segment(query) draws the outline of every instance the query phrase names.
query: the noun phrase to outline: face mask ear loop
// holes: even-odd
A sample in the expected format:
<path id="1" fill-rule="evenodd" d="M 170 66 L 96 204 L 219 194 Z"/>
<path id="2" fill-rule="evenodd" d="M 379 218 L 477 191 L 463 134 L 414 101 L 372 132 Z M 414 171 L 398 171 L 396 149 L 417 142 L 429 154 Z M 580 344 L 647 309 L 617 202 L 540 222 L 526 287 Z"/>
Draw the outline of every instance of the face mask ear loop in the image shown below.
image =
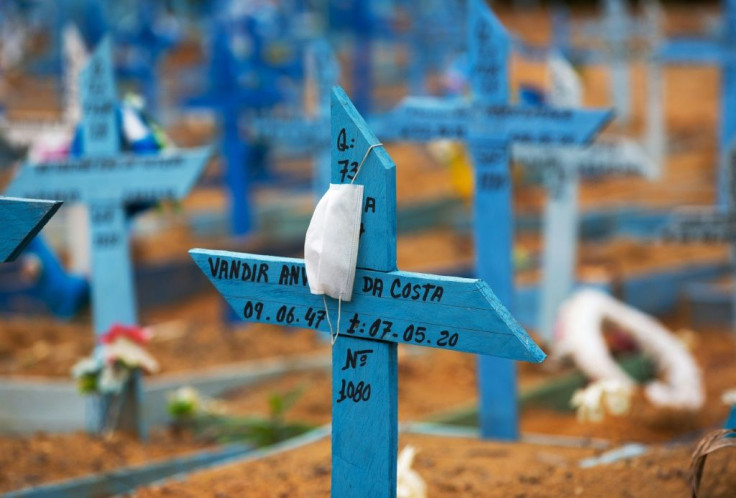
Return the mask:
<path id="1" fill-rule="evenodd" d="M 334 345 L 335 339 L 333 335 L 333 329 L 332 324 L 330 319 L 329 310 L 327 304 L 326 299 L 324 294 L 322 294 L 322 298 L 325 310 L 326 317 L 329 329 L 331 341 L 331 344 Z M 338 332 L 339 334 L 339 329 Z"/>
<path id="2" fill-rule="evenodd" d="M 342 299 L 338 297 L 338 310 L 337 325 L 336 332 L 333 332 L 333 329 L 330 317 L 326 299 L 324 293 L 322 296 L 323 302 L 325 309 L 326 317 L 330 332 L 331 344 L 333 347 L 339 335 L 340 331 L 341 307 L 341 303 Z"/>
<path id="3" fill-rule="evenodd" d="M 378 143 L 376 144 L 370 145 L 359 165 L 353 178 L 350 183 L 353 184 L 355 180 L 360 172 L 363 165 L 372 149 L 383 145 L 382 143 Z"/>
<path id="4" fill-rule="evenodd" d="M 331 338 L 331 345 L 334 346 L 335 342 L 336 342 L 340 332 L 341 309 L 341 302 L 342 300 L 340 296 L 338 299 L 338 309 L 337 326 L 335 335 Z"/>

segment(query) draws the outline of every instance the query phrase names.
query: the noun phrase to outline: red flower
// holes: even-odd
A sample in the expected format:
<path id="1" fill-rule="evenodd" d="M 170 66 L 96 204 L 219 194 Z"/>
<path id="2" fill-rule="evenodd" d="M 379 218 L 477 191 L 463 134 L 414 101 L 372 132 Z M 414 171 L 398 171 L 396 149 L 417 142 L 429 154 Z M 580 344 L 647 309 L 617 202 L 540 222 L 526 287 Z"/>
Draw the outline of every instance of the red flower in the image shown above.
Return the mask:
<path id="1" fill-rule="evenodd" d="M 127 339 L 140 345 L 147 343 L 151 338 L 151 334 L 149 329 L 133 325 L 134 326 L 129 326 L 118 324 L 114 324 L 100 339 L 103 344 L 110 344 L 121 338 Z"/>

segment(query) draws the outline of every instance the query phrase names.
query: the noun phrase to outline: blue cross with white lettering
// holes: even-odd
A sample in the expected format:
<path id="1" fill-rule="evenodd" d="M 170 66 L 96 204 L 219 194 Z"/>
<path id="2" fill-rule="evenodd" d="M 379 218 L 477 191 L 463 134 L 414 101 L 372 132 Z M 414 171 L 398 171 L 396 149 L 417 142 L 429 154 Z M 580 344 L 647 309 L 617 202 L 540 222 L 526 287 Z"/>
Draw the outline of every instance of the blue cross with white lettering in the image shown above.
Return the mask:
<path id="1" fill-rule="evenodd" d="M 719 135 L 719 155 L 718 172 L 716 180 L 717 190 L 717 205 L 722 208 L 727 208 L 729 194 L 727 189 L 728 175 L 728 169 L 727 148 L 736 135 L 736 0 L 722 0 L 723 25 L 718 36 L 712 39 L 700 38 L 678 38 L 672 39 L 662 45 L 656 53 L 656 57 L 663 63 L 703 65 L 715 65 L 720 67 L 721 73 L 721 111 Z"/>
<path id="2" fill-rule="evenodd" d="M 284 119 L 270 117 L 254 118 L 250 129 L 255 136 L 265 139 L 272 143 L 278 142 L 288 147 L 295 147 L 300 151 L 311 151 L 314 155 L 312 191 L 318 200 L 328 189 L 330 180 L 329 109 L 330 90 L 337 82 L 339 75 L 338 63 L 328 43 L 324 40 L 317 40 L 311 43 L 307 51 L 307 75 L 314 83 L 317 108 L 312 118 Z"/>
<path id="3" fill-rule="evenodd" d="M 116 114 L 117 97 L 113 72 L 110 41 L 106 38 L 98 47 L 79 78 L 83 115 L 81 125 L 84 156 L 41 164 L 24 164 L 7 189 L 10 195 L 47 199 L 58 199 L 72 203 L 87 204 L 90 218 L 92 253 L 92 274 L 91 278 L 94 332 L 98 336 L 105 333 L 113 324 L 134 325 L 138 323 L 129 248 L 129 222 L 126 212 L 126 206 L 183 198 L 192 187 L 202 171 L 210 154 L 209 148 L 165 150 L 159 154 L 138 155 L 120 152 L 121 135 Z M 141 437 L 145 437 L 145 429 L 139 406 L 132 406 L 133 414 L 121 416 L 121 428 L 138 433 Z"/>
<path id="4" fill-rule="evenodd" d="M 0 238 L 0 263 L 10 262 L 15 260 L 18 256 L 60 207 L 62 203 L 58 201 L 13 198 L 0 196 L 0 222 L 3 228 Z"/>
<path id="5" fill-rule="evenodd" d="M 332 424 L 332 497 L 391 497 L 396 495 L 397 411 L 397 344 L 402 343 L 448 349 L 541 363 L 545 356 L 482 280 L 455 278 L 404 272 L 396 270 L 396 208 L 395 165 L 383 148 L 373 148 L 378 142 L 343 91 L 337 87 L 332 93 L 332 183 L 356 183 L 365 185 L 362 224 L 353 299 L 342 303 L 342 318 L 338 336 L 332 352 L 333 371 Z M 190 252 L 196 263 L 233 308 L 247 321 L 302 327 L 328 332 L 337 323 L 338 303 L 329 298 L 329 318 L 325 313 L 322 296 L 310 294 L 303 260 L 221 251 L 195 249 Z M 358 167 L 364 157 L 365 161 L 356 179 Z"/>
<path id="6" fill-rule="evenodd" d="M 462 99 L 410 98 L 377 124 L 381 130 L 377 135 L 383 139 L 425 141 L 439 139 L 464 140 L 468 142 L 475 166 L 475 200 L 474 204 L 476 263 L 477 276 L 488 282 L 505 306 L 510 307 L 513 296 L 511 182 L 508 170 L 510 142 L 530 142 L 568 144 L 587 143 L 611 117 L 610 111 L 561 109 L 509 105 L 508 72 L 509 34 L 482 0 L 470 0 L 468 37 L 471 88 L 474 95 L 470 100 Z M 481 357 L 479 363 L 481 434 L 486 437 L 513 439 L 519 437 L 516 404 L 516 377 L 514 363 L 500 358 Z"/>

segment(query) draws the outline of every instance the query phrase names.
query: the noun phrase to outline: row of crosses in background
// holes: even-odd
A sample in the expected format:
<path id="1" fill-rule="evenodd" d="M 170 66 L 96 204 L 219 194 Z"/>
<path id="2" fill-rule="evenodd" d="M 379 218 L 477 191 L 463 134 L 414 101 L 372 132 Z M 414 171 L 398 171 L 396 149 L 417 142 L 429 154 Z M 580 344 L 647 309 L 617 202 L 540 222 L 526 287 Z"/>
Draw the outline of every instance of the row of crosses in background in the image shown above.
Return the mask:
<path id="1" fill-rule="evenodd" d="M 650 45 L 652 32 L 657 29 L 652 23 L 653 19 L 648 16 L 637 18 L 630 15 L 625 0 L 603 0 L 603 10 L 601 19 L 588 21 L 580 26 L 571 25 L 567 11 L 564 7 L 557 7 L 553 13 L 553 46 L 575 64 L 599 64 L 604 63 L 610 65 L 610 92 L 617 119 L 624 124 L 629 122 L 631 115 L 631 100 L 630 96 L 631 80 L 629 67 L 636 40 L 647 39 Z M 575 32 L 579 32 L 587 40 L 592 40 L 601 49 L 583 49 L 572 46 L 572 39 Z M 655 6 L 656 0 L 648 0 L 647 9 Z"/>
<path id="2" fill-rule="evenodd" d="M 474 207 L 476 275 L 488 283 L 505 306 L 510 307 L 513 296 L 511 177 L 509 173 L 510 145 L 516 142 L 531 142 L 572 145 L 588 143 L 611 118 L 611 111 L 527 106 L 513 106 L 509 104 L 509 60 L 510 38 L 506 30 L 482 0 L 470 0 L 468 22 L 469 71 L 472 97 L 468 99 L 408 98 L 386 116 L 372 123 L 382 141 L 427 141 L 441 139 L 468 141 L 475 168 L 475 196 Z M 507 439 L 518 438 L 516 375 L 514 362 L 494 357 L 479 357 L 480 405 L 480 428 L 483 436 Z"/>
<path id="3" fill-rule="evenodd" d="M 553 328 L 558 309 L 562 303 L 572 292 L 576 285 L 576 251 L 579 225 L 577 201 L 580 177 L 597 178 L 608 175 L 640 175 L 653 179 L 659 177 L 659 164 L 650 158 L 638 144 L 625 137 L 618 137 L 614 140 L 597 141 L 585 147 L 536 144 L 515 144 L 512 150 L 512 156 L 515 161 L 544 173 L 547 197 L 543 223 L 543 247 L 539 313 L 537 322 L 540 336 L 545 343 L 550 344 L 553 340 Z M 548 68 L 551 82 L 550 105 L 562 108 L 576 108 L 582 106 L 582 88 L 578 76 L 568 62 L 557 54 L 551 54 Z"/>
<path id="4" fill-rule="evenodd" d="M 252 114 L 272 107 L 284 98 L 275 80 L 267 82 L 243 78 L 244 62 L 237 57 L 232 46 L 234 26 L 225 20 L 220 20 L 215 23 L 208 50 L 209 54 L 209 64 L 208 73 L 209 87 L 205 94 L 186 99 L 185 106 L 214 109 L 217 116 L 225 181 L 229 196 L 229 209 L 231 233 L 236 236 L 246 235 L 252 230 L 254 217 L 249 200 L 249 193 L 252 181 L 251 174 L 255 168 L 251 163 L 254 156 L 252 144 L 240 135 L 240 120 L 246 110 Z M 253 71 L 259 68 L 249 68 Z"/>
<path id="5" fill-rule="evenodd" d="M 337 184 L 354 182 L 364 185 L 362 225 L 353 300 L 342 304 L 342 320 L 332 352 L 332 497 L 396 497 L 397 411 L 397 344 L 401 343 L 439 348 L 534 362 L 541 362 L 545 357 L 484 281 L 396 271 L 396 181 L 394 164 L 379 142 L 342 90 L 337 88 L 332 91 L 331 118 L 331 181 Z M 303 260 L 199 249 L 190 251 L 195 262 L 237 313 L 247 321 L 302 327 L 329 333 L 328 319 L 322 297 L 309 292 Z M 338 306 L 330 297 L 328 309 L 334 325 Z M 364 157 L 360 177 L 353 176 Z"/>
<path id="6" fill-rule="evenodd" d="M 98 337 L 115 324 L 134 325 L 138 324 L 129 246 L 129 217 L 126 210 L 131 206 L 184 198 L 202 172 L 210 153 L 209 149 L 168 149 L 156 154 L 140 155 L 120 152 L 120 123 L 116 116 L 117 100 L 110 41 L 106 38 L 100 44 L 79 77 L 82 112 L 81 130 L 84 154 L 80 157 L 42 164 L 24 164 L 6 190 L 9 195 L 43 199 L 54 199 L 87 206 L 91 230 L 92 273 L 91 280 L 94 332 Z M 119 421 L 119 427 L 145 437 L 146 430 L 141 410 L 142 390 L 139 382 L 134 382 Z M 107 410 L 104 403 L 99 413 L 94 414 L 95 423 L 101 426 Z"/>
<path id="7" fill-rule="evenodd" d="M 728 205 L 729 193 L 727 187 L 728 181 L 728 147 L 736 136 L 736 0 L 722 0 L 722 27 L 713 38 L 675 38 L 665 42 L 656 50 L 655 57 L 662 63 L 705 65 L 711 65 L 720 67 L 721 97 L 719 140 L 718 172 L 716 180 L 717 190 L 717 205 L 724 207 Z M 652 99 L 658 101 L 661 97 Z"/>
<path id="8" fill-rule="evenodd" d="M 305 113 L 306 117 L 299 117 L 291 119 L 282 119 L 271 117 L 255 118 L 249 128 L 249 133 L 260 139 L 265 139 L 271 144 L 296 148 L 301 154 L 305 152 L 313 156 L 313 179 L 312 188 L 315 198 L 319 199 L 328 189 L 331 175 L 330 170 L 329 116 L 330 94 L 331 88 L 336 85 L 339 77 L 339 68 L 338 63 L 328 43 L 323 40 L 316 40 L 308 47 L 306 64 L 307 72 L 306 84 L 313 91 L 307 92 L 307 97 L 311 99 L 314 105 L 312 112 Z"/>
<path id="9" fill-rule="evenodd" d="M 685 208 L 674 213 L 668 223 L 663 228 L 663 235 L 667 240 L 685 242 L 720 242 L 732 244 L 732 259 L 736 257 L 736 140 L 732 140 L 726 156 L 726 183 L 724 191 L 727 193 L 726 204 L 713 207 L 704 207 L 700 208 L 692 207 Z M 736 278 L 734 278 L 733 305 L 732 314 L 734 328 L 736 332 Z M 736 263 L 732 266 L 736 269 Z"/>

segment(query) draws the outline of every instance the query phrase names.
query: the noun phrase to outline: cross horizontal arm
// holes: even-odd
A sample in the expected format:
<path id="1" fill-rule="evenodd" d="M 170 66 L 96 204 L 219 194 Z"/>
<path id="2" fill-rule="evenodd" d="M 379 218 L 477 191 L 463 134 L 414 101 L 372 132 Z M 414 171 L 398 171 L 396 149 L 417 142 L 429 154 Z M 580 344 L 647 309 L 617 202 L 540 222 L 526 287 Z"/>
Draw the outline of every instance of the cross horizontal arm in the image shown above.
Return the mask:
<path id="1" fill-rule="evenodd" d="M 711 242 L 736 242 L 736 216 L 726 212 L 721 212 L 710 209 L 691 209 L 686 211 L 676 212 L 670 221 L 663 229 L 663 237 L 668 240 L 686 242 L 694 241 Z"/>
<path id="2" fill-rule="evenodd" d="M 480 280 L 433 276 L 399 271 L 383 272 L 360 269 L 356 273 L 353 300 L 342 303 L 341 334 L 367 339 L 426 346 L 540 363 L 546 356 L 504 307 L 485 283 Z M 322 296 L 310 294 L 303 260 L 219 251 L 196 249 L 189 252 L 196 263 L 227 301 L 245 320 L 307 328 L 329 332 Z M 334 326 L 337 320 L 337 302 L 329 299 L 330 319 Z"/>
<path id="3" fill-rule="evenodd" d="M 255 118 L 249 128 L 249 132 L 255 137 L 272 141 L 289 142 L 293 146 L 314 146 L 320 144 L 328 144 L 330 137 L 329 118 L 324 120 L 319 120 L 289 119 L 268 117 L 266 118 Z"/>
<path id="4" fill-rule="evenodd" d="M 407 98 L 397 108 L 379 120 L 371 123 L 381 140 L 416 140 L 423 141 L 435 139 L 467 140 L 471 128 L 482 137 L 519 142 L 579 144 L 587 143 L 604 126 L 613 118 L 611 110 L 590 110 L 556 109 L 537 106 L 515 106 L 474 104 L 460 99 L 446 100 L 428 98 Z"/>
<path id="5" fill-rule="evenodd" d="M 656 51 L 656 58 L 663 62 L 667 62 L 687 64 L 702 64 L 706 65 L 717 64 L 721 64 L 726 60 L 728 53 L 724 46 L 717 42 L 712 40 L 696 38 L 677 38 L 670 40 Z"/>
<path id="6" fill-rule="evenodd" d="M 22 199 L 5 197 L 0 197 L 0 225 L 2 229 L 0 233 L 0 262 L 9 262 L 15 259 L 61 206 L 62 202 L 56 201 Z"/>
<path id="7" fill-rule="evenodd" d="M 122 202 L 153 202 L 165 199 L 181 199 L 190 190 L 204 167 L 210 154 L 209 146 L 186 150 L 165 150 L 156 155 L 143 155 L 127 154 L 105 157 L 82 157 L 37 165 L 25 164 L 9 186 L 8 193 L 17 196 L 63 200 L 72 202 L 87 201 L 93 199 L 118 200 Z"/>
<path id="8" fill-rule="evenodd" d="M 555 168 L 567 171 L 571 174 L 578 174 L 582 176 L 595 176 L 615 174 L 624 175 L 638 175 L 650 177 L 655 177 L 659 174 L 657 165 L 644 151 L 638 144 L 629 139 L 622 138 L 616 141 L 597 141 L 585 147 L 553 146 L 534 144 L 515 144 L 512 148 L 512 158 L 526 166 L 540 168 Z"/>

